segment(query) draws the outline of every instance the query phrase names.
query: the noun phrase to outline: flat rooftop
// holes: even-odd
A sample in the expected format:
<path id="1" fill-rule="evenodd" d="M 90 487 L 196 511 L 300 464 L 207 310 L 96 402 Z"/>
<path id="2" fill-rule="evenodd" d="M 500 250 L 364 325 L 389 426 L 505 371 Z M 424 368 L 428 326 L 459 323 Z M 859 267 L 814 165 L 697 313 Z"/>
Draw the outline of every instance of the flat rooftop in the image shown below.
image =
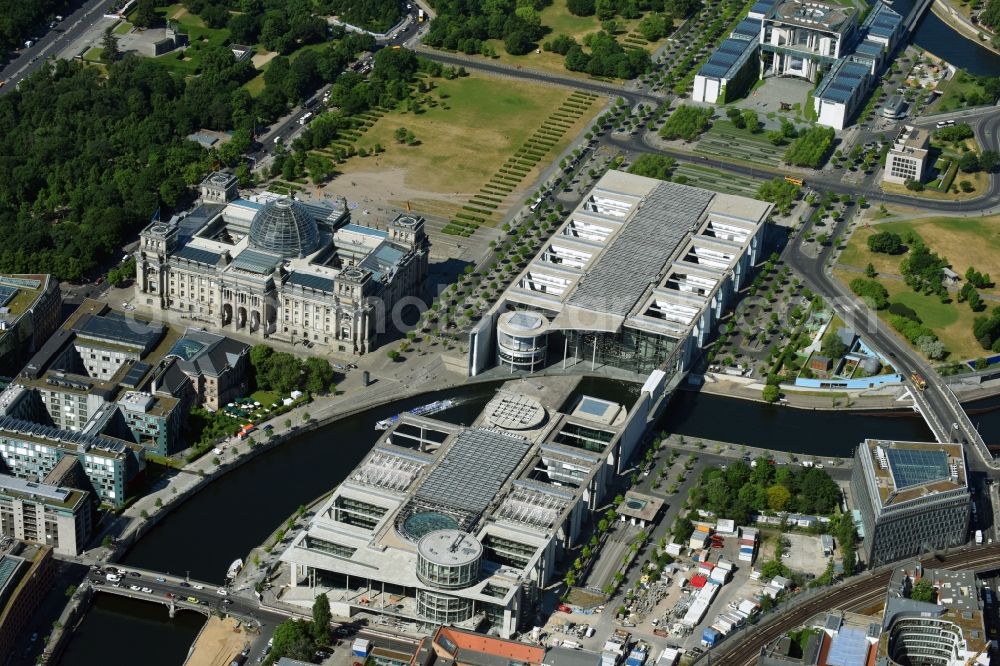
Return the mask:
<path id="1" fill-rule="evenodd" d="M 513 303 L 555 315 L 550 323 L 554 329 L 616 331 L 629 321 L 629 326 L 671 336 L 684 336 L 716 290 L 745 252 L 772 208 L 769 203 L 611 170 L 603 176 L 498 301 L 498 307 Z"/>
<path id="2" fill-rule="evenodd" d="M 44 483 L 35 482 L 4 474 L 0 474 L 0 494 L 19 497 L 25 499 L 38 500 L 47 505 L 64 508 L 73 508 L 80 500 L 83 494 L 77 490 Z"/>
<path id="3" fill-rule="evenodd" d="M 962 444 L 903 442 L 869 439 L 862 445 L 864 454 L 870 457 L 883 508 L 939 493 L 967 488 L 966 469 Z"/>
<path id="4" fill-rule="evenodd" d="M 849 6 L 835 5 L 807 0 L 782 0 L 772 7 L 767 16 L 768 19 L 810 28 L 832 32 L 841 32 L 846 30 L 850 21 L 856 14 L 856 9 Z"/>

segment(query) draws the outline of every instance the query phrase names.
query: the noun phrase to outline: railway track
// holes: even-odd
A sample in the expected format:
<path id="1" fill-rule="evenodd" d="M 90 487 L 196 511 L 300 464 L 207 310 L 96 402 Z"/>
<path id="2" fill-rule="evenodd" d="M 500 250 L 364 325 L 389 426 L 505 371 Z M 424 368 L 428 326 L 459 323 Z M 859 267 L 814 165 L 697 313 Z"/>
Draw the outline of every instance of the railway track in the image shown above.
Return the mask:
<path id="1" fill-rule="evenodd" d="M 694 663 L 701 664 L 711 663 L 726 666 L 754 666 L 761 648 L 785 633 L 799 626 L 820 612 L 835 610 L 858 611 L 876 603 L 884 597 L 894 567 L 861 576 L 845 584 L 832 588 L 827 592 L 794 607 L 755 627 L 737 642 L 724 642 L 721 649 L 713 650 L 710 658 L 707 653 Z M 932 557 L 921 560 L 925 568 L 972 569 L 978 572 L 1000 568 L 1000 544 L 977 547 L 937 558 Z"/>

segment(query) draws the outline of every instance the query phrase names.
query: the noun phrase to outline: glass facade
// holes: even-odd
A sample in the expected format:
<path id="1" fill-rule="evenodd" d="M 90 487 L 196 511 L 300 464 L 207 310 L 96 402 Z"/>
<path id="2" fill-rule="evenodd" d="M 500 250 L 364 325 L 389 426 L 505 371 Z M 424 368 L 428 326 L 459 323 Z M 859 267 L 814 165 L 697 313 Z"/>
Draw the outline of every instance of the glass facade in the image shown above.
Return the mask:
<path id="1" fill-rule="evenodd" d="M 346 546 L 325 540 L 317 538 L 311 535 L 307 534 L 303 540 L 303 544 L 306 549 L 338 557 L 349 558 L 356 552 L 355 548 Z"/>
<path id="2" fill-rule="evenodd" d="M 249 233 L 251 246 L 278 254 L 283 257 L 303 257 L 315 251 L 319 245 L 319 231 L 314 218 L 301 204 L 291 199 L 286 198 L 269 202 L 254 216 Z"/>
<path id="3" fill-rule="evenodd" d="M 570 330 L 562 331 L 565 338 L 566 356 L 582 362 L 594 362 L 599 365 L 606 365 L 645 374 L 661 367 L 678 347 L 676 339 L 623 327 L 620 331 L 611 333 L 600 333 Z"/>
<path id="4" fill-rule="evenodd" d="M 417 610 L 420 617 L 442 625 L 456 624 L 469 620 L 473 613 L 473 600 L 460 598 L 427 590 L 417 589 Z"/>
<path id="5" fill-rule="evenodd" d="M 472 562 L 455 565 L 436 564 L 423 557 L 418 553 L 418 562 L 417 577 L 424 583 L 430 586 L 442 589 L 458 589 L 467 587 L 477 581 L 480 569 L 480 560 L 478 559 Z"/>
<path id="6" fill-rule="evenodd" d="M 340 522 L 370 530 L 374 530 L 382 516 L 386 513 L 387 509 L 350 498 L 338 497 L 334 506 L 334 519 Z"/>
<path id="7" fill-rule="evenodd" d="M 889 653 L 894 661 L 903 664 L 920 664 L 926 666 L 946 666 L 958 658 L 958 648 L 964 644 L 960 629 L 952 622 L 927 618 L 908 618 L 898 620 L 893 624 L 889 640 Z"/>

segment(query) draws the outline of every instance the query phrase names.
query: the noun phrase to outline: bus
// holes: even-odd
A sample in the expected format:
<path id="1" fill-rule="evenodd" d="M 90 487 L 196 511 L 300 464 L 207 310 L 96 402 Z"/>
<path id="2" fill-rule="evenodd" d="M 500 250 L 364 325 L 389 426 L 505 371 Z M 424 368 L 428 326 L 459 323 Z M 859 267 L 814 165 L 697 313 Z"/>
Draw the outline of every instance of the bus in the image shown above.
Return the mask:
<path id="1" fill-rule="evenodd" d="M 786 175 L 784 178 L 785 181 L 790 183 L 802 187 L 804 183 L 803 179 L 790 176 Z"/>

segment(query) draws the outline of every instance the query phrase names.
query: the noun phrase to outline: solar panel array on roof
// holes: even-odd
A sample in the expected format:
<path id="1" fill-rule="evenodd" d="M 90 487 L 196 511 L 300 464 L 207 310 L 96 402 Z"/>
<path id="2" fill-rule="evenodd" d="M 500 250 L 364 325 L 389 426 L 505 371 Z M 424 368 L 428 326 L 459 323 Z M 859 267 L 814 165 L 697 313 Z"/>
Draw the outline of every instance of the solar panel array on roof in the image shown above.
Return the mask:
<path id="1" fill-rule="evenodd" d="M 841 629 L 832 639 L 830 649 L 825 662 L 830 666 L 864 666 L 867 661 L 867 656 L 869 649 L 869 644 L 866 639 L 865 632 L 853 627 L 847 627 Z"/>
<path id="2" fill-rule="evenodd" d="M 215 266 L 220 258 L 220 254 L 215 252 L 189 246 L 185 246 L 172 253 L 171 257 L 175 257 L 180 259 L 211 266 Z"/>
<path id="3" fill-rule="evenodd" d="M 90 315 L 81 317 L 73 328 L 77 335 L 147 348 L 158 342 L 164 332 L 164 326 L 157 324 L 149 324 L 136 319 L 126 317 L 120 313 L 110 312 L 99 316 Z"/>
<path id="4" fill-rule="evenodd" d="M 703 76 L 713 78 L 724 78 L 734 66 L 742 60 L 748 52 L 753 51 L 756 47 L 756 43 L 748 40 L 732 38 L 728 38 L 722 42 L 718 48 L 709 58 L 698 73 Z"/>
<path id="5" fill-rule="evenodd" d="M 755 39 L 759 37 L 761 30 L 761 24 L 760 20 L 751 18 L 744 18 L 734 29 L 731 34 L 734 36 L 743 36 L 748 38 Z"/>
<path id="6" fill-rule="evenodd" d="M 265 252 L 248 248 L 239 253 L 232 263 L 233 268 L 261 275 L 266 275 L 271 273 L 281 260 L 278 256 Z"/>
<path id="7" fill-rule="evenodd" d="M 5 307 L 10 303 L 18 293 L 19 289 L 15 287 L 5 286 L 0 286 L 0 307 Z"/>
<path id="8" fill-rule="evenodd" d="M 183 218 L 178 221 L 178 235 L 181 242 L 186 242 L 196 235 L 204 226 L 222 212 L 224 206 L 220 204 L 201 204 L 189 213 Z"/>
<path id="9" fill-rule="evenodd" d="M 881 54 L 884 48 L 882 44 L 869 40 L 865 40 L 858 44 L 855 50 L 855 53 L 871 56 L 877 56 Z"/>
<path id="10" fill-rule="evenodd" d="M 31 436 L 37 439 L 43 439 L 52 440 L 54 445 L 75 444 L 87 447 L 94 447 L 119 453 L 124 452 L 127 448 L 123 442 L 112 440 L 102 436 L 86 434 L 82 432 L 64 430 L 8 416 L 0 416 L 0 433 L 6 433 L 15 438 L 19 435 Z"/>
<path id="11" fill-rule="evenodd" d="M 886 448 L 885 452 L 897 491 L 931 482 L 949 478 L 948 454 L 944 451 L 937 450 Z"/>
<path id="12" fill-rule="evenodd" d="M 455 509 L 462 512 L 478 515 L 487 507 L 510 475 L 519 465 L 531 446 L 524 438 L 484 428 L 470 428 L 461 431 L 445 454 L 430 472 L 415 494 L 417 499 Z"/>
<path id="13" fill-rule="evenodd" d="M 372 272 L 375 280 L 380 280 L 386 275 L 392 273 L 394 269 L 405 254 L 403 250 L 384 242 L 377 247 L 366 257 L 360 262 L 359 266 Z"/>
<path id="14" fill-rule="evenodd" d="M 150 364 L 140 361 L 133 365 L 121 382 L 124 387 L 133 389 L 139 387 L 144 377 L 152 367 Z"/>
<path id="15" fill-rule="evenodd" d="M 569 305 L 609 314 L 626 315 L 659 273 L 681 243 L 693 232 L 703 213 L 714 197 L 712 192 L 664 181 L 645 197 L 639 208 L 614 238 L 588 274 L 581 278 L 576 289 L 566 302 Z"/>
<path id="16" fill-rule="evenodd" d="M 865 83 L 869 74 L 869 68 L 862 64 L 849 61 L 845 59 L 838 62 L 834 69 L 821 85 L 817 95 L 820 99 L 842 103 L 846 103 Z"/>
<path id="17" fill-rule="evenodd" d="M 19 287 L 30 289 L 38 289 L 41 285 L 41 280 L 30 278 L 22 278 L 10 276 L 0 276 L 0 284 L 8 286 Z"/>
<path id="18" fill-rule="evenodd" d="M 320 291 L 329 292 L 333 292 L 334 280 L 328 277 L 312 274 L 294 271 L 290 273 L 286 283 Z"/>

